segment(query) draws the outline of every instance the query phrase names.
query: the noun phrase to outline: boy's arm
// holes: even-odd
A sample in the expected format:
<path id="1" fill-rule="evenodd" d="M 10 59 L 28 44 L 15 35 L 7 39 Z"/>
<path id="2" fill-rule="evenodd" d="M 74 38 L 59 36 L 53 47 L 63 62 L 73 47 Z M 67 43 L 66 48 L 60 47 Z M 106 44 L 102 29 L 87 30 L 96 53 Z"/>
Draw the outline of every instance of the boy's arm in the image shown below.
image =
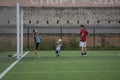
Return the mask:
<path id="1" fill-rule="evenodd" d="M 60 46 L 64 45 L 62 44 L 64 43 L 59 43 Z"/>
<path id="2" fill-rule="evenodd" d="M 64 43 L 61 43 L 61 47 L 63 44 Z"/>
<path id="3" fill-rule="evenodd" d="M 84 35 L 84 33 L 82 33 L 80 37 L 80 41 L 81 41 Z"/>

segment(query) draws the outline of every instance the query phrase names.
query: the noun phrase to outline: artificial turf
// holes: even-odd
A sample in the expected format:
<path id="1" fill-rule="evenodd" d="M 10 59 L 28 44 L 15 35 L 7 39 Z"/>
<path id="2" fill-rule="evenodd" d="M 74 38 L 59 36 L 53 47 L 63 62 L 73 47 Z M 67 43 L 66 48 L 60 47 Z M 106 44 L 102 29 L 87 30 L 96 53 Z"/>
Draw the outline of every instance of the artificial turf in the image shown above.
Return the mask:
<path id="1" fill-rule="evenodd" d="M 56 57 L 54 51 L 40 51 L 40 58 L 36 59 L 34 57 L 34 52 L 32 51 L 30 51 L 26 56 L 3 77 L 2 80 L 120 80 L 120 51 L 88 51 L 88 53 L 86 57 L 80 56 L 80 51 L 62 51 L 60 57 Z"/>

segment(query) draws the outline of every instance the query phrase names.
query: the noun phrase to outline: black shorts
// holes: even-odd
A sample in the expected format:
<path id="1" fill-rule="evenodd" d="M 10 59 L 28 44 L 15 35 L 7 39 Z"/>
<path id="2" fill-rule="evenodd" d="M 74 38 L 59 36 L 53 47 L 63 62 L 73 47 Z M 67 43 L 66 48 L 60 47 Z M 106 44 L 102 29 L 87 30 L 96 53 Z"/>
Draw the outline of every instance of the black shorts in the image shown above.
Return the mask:
<path id="1" fill-rule="evenodd" d="M 36 50 L 40 49 L 39 48 L 39 43 L 36 43 Z"/>

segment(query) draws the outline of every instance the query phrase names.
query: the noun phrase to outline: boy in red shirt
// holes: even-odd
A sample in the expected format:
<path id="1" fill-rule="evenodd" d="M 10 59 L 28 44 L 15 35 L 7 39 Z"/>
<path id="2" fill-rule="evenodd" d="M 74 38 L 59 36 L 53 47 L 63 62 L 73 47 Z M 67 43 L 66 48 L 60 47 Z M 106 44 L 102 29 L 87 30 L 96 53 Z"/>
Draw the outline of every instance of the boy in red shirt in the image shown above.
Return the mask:
<path id="1" fill-rule="evenodd" d="M 88 32 L 85 28 L 84 25 L 80 25 L 81 28 L 80 33 L 80 44 L 79 45 L 81 48 L 82 53 L 81 54 L 82 56 L 86 56 L 87 49 L 86 48 L 86 38 L 88 34 Z"/>

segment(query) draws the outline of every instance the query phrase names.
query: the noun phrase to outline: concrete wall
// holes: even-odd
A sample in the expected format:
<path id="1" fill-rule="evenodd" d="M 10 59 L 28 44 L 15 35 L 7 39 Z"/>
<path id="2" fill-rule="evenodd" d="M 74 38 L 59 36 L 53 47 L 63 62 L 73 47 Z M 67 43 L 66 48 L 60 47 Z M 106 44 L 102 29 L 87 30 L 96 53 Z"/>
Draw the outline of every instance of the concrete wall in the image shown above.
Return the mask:
<path id="1" fill-rule="evenodd" d="M 108 26 L 120 26 L 120 8 L 118 7 L 107 7 L 109 8 L 105 7 L 105 8 L 103 7 L 99 8 L 95 7 L 87 8 L 88 7 L 78 8 L 40 8 L 36 7 L 32 8 L 28 7 L 30 8 L 23 8 L 24 12 L 24 24 L 30 26 L 79 26 L 81 24 L 95 26 L 93 25 Z M 16 25 L 16 11 L 15 7 L 0 7 L 0 26 L 7 26 Z"/>

